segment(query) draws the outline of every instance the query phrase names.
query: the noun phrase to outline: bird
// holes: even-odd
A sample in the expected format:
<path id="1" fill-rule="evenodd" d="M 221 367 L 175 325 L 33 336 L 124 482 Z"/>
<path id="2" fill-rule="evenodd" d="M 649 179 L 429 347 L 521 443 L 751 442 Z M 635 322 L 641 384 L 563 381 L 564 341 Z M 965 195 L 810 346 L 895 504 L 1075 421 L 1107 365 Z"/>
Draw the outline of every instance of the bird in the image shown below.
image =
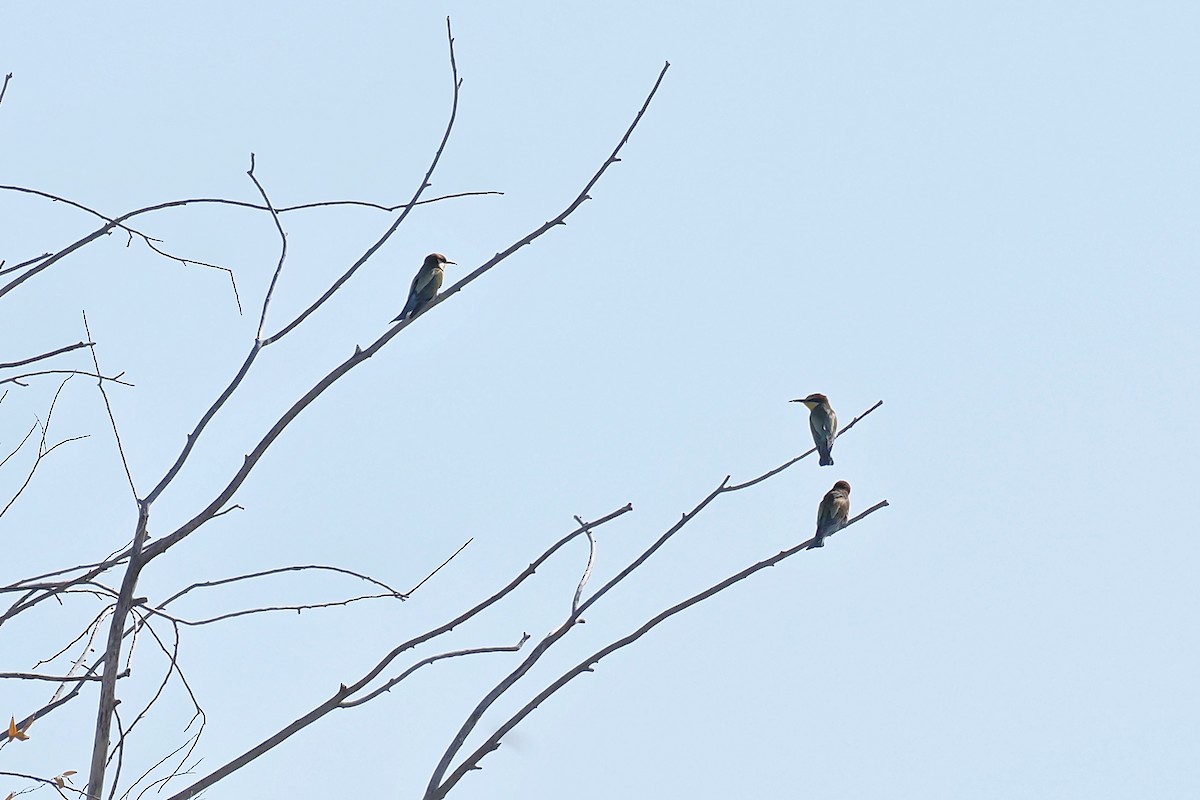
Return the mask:
<path id="1" fill-rule="evenodd" d="M 849 515 L 849 495 L 851 487 L 847 481 L 841 479 L 835 483 L 830 491 L 825 494 L 819 506 L 817 517 L 817 526 L 815 538 L 807 549 L 823 547 L 825 537 L 839 530 L 846 525 Z"/>
<path id="2" fill-rule="evenodd" d="M 412 281 L 407 301 L 401 314 L 392 321 L 397 322 L 414 316 L 427 306 L 436 296 L 442 285 L 444 277 L 444 264 L 456 264 L 439 253 L 431 253 L 425 257 L 423 264 Z"/>
<path id="3" fill-rule="evenodd" d="M 830 405 L 827 397 L 820 393 L 814 393 L 804 398 L 790 401 L 802 403 L 810 409 L 810 428 L 814 442 L 819 454 L 819 466 L 834 465 L 831 455 L 831 451 L 837 431 L 837 417 Z"/>

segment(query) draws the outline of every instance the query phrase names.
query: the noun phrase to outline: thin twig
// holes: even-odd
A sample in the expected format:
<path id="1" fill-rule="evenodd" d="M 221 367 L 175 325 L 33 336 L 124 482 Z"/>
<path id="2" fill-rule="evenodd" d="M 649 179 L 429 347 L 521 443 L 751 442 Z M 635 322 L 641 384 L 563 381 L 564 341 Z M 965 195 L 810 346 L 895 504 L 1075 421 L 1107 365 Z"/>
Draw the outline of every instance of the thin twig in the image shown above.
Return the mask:
<path id="1" fill-rule="evenodd" d="M 380 599 L 405 599 L 402 595 L 393 593 L 356 596 L 343 600 L 304 604 L 261 607 L 240 610 L 198 620 L 190 620 L 170 615 L 163 612 L 154 612 L 180 624 L 195 627 L 236 618 L 264 613 L 286 611 L 299 613 L 303 611 L 345 606 L 365 600 Z"/>
<path id="2" fill-rule="evenodd" d="M 0 88 L 0 103 L 2 103 L 7 90 L 8 85 L 14 74 L 10 72 L 5 75 L 3 84 Z"/>
<path id="3" fill-rule="evenodd" d="M 154 252 L 166 258 L 177 262 L 185 266 L 192 265 L 225 272 L 229 277 L 237 308 L 240 316 L 243 312 L 235 276 L 231 268 L 179 256 L 173 254 L 160 247 L 149 237 L 142 237 L 143 242 Z"/>
<path id="4" fill-rule="evenodd" d="M 256 341 L 261 342 L 267 313 L 278 280 L 282 271 L 287 254 L 287 235 L 282 226 L 278 213 L 273 206 L 264 188 L 255 174 L 255 155 L 252 151 L 250 155 L 250 167 L 247 174 L 255 186 L 271 214 L 276 229 L 281 240 L 281 248 L 278 261 L 264 299 L 256 335 Z"/>
<path id="5" fill-rule="evenodd" d="M 423 578 L 411 589 L 402 595 L 405 599 L 413 594 L 423 585 L 447 565 L 473 542 L 473 537 L 469 539 L 436 568 Z"/>
<path id="6" fill-rule="evenodd" d="M 58 791 L 59 795 L 65 798 L 64 790 L 70 791 L 82 796 L 83 792 L 75 787 L 64 784 L 61 788 L 54 779 L 50 779 L 28 774 L 8 771 L 0 771 L 0 776 L 14 777 L 33 781 L 48 785 L 52 788 Z M 28 791 L 32 791 L 27 789 L 13 795 L 22 794 Z"/>
<path id="7" fill-rule="evenodd" d="M 0 275 L 2 275 L 19 270 L 32 265 L 41 260 L 51 257 L 54 254 L 47 252 L 21 263 L 15 265 L 11 267 L 0 269 Z M 4 262 L 0 262 L 1 267 Z"/>
<path id="8" fill-rule="evenodd" d="M 0 379 L 0 384 L 9 383 L 14 383 L 20 386 L 27 386 L 22 381 L 29 378 L 44 375 L 56 374 L 77 375 L 96 378 L 101 382 L 107 381 L 130 387 L 135 385 L 120 379 L 124 373 L 113 376 L 105 376 L 96 372 L 89 372 L 84 370 L 64 369 L 54 369 L 52 370 L 40 370 Z"/>
<path id="9" fill-rule="evenodd" d="M 262 319 L 258 333 L 249 353 L 232 381 L 206 412 L 187 439 L 183 449 L 172 466 L 147 496 L 146 501 L 152 504 L 184 465 L 198 439 L 210 421 L 238 387 L 249 371 L 261 350 L 281 338 L 296 327 L 335 293 L 373 253 L 387 241 L 399 226 L 429 184 L 429 180 L 440 158 L 455 121 L 458 101 L 459 82 L 453 48 L 453 39 L 448 32 L 452 75 L 454 82 L 454 92 L 451 113 L 442 141 L 427 172 L 409 204 L 383 235 L 348 271 L 338 278 L 320 298 L 274 336 L 262 338 Z M 300 410 L 325 389 L 323 385 L 308 400 L 295 404 L 260 445 L 264 450 Z M 152 558 L 164 551 L 168 547 L 191 532 L 192 528 L 176 531 L 177 537 L 148 556 Z M 215 508 L 205 508 L 201 522 L 206 521 L 227 501 L 227 497 Z M 329 380 L 330 384 L 356 364 L 340 367 Z M 257 461 L 257 456 L 251 463 L 249 455 L 243 468 L 246 475 Z M 270 289 L 264 304 L 264 317 L 270 294 Z M 244 477 L 234 479 L 238 486 Z M 275 220 L 278 226 L 278 214 L 274 213 Z"/>
<path id="10" fill-rule="evenodd" d="M 12 368 L 22 366 L 72 351 L 78 349 L 94 345 L 94 342 L 81 342 L 75 344 L 59 348 L 49 352 L 23 359 L 14 362 L 0 363 L 0 369 Z"/>
<path id="11" fill-rule="evenodd" d="M 116 768 L 114 772 L 112 787 L 109 794 L 109 800 L 113 800 L 119 780 L 124 761 L 125 742 L 127 733 L 123 726 L 120 716 L 119 710 L 115 709 L 113 714 L 118 730 L 118 739 L 112 756 L 110 754 L 110 763 L 113 756 L 115 756 L 117 760 Z"/>
<path id="12" fill-rule="evenodd" d="M 32 435 L 39 425 L 36 421 L 35 422 L 17 446 L 6 456 L 0 462 L 0 467 L 3 467 L 4 464 L 19 452 Z"/>
<path id="13" fill-rule="evenodd" d="M 87 680 L 96 681 L 100 680 L 99 676 L 58 676 L 19 672 L 4 672 L 0 674 L 0 679 L 11 679 L 34 680 L 57 682 L 68 682 L 82 680 Z M 120 678 L 128 677 L 130 671 L 126 670 L 116 676 Z"/>
<path id="14" fill-rule="evenodd" d="M 158 691 L 128 730 L 132 731 L 137 722 L 146 714 L 165 688 L 172 674 L 176 674 L 193 705 L 194 713 L 185 731 L 198 719 L 201 723 L 195 734 L 141 775 L 130 787 L 126 795 L 157 768 L 182 750 L 187 749 L 179 763 L 163 781 L 163 784 L 178 775 L 198 744 L 206 728 L 207 717 L 179 664 L 178 654 L 180 643 L 180 633 L 177 624 L 173 624 L 174 638 L 172 650 L 168 652 L 165 645 L 146 619 L 141 618 L 138 625 L 145 625 L 169 661 L 168 670 Z"/>
<path id="15" fill-rule="evenodd" d="M 785 470 L 799 461 L 817 452 L 815 447 L 806 451 L 800 455 L 765 473 L 744 483 L 728 487 L 728 491 L 735 491 L 749 487 Z M 854 427 L 857 423 L 875 410 L 883 405 L 883 401 L 879 400 L 868 409 L 856 417 L 847 425 L 838 431 L 835 439 L 840 437 Z"/>
<path id="16" fill-rule="evenodd" d="M 502 646 L 471 648 L 443 653 L 428 657 L 419 661 L 399 675 L 363 697 L 352 701 L 345 701 L 339 705 L 341 709 L 352 708 L 370 701 L 380 695 L 389 691 L 402 681 L 420 668 L 444 659 L 480 654 L 504 652 L 518 652 L 529 638 L 528 633 L 524 633 L 517 644 L 510 646 Z"/>
<path id="17" fill-rule="evenodd" d="M 237 582 L 288 572 L 315 571 L 326 571 L 351 576 L 375 585 L 385 590 L 392 595 L 401 596 L 402 594 L 383 582 L 370 576 L 344 568 L 326 565 L 295 565 L 251 573 L 210 581 L 194 583 L 170 596 L 161 603 L 157 604 L 157 608 L 162 609 L 172 602 L 182 597 L 195 589 L 215 587 Z"/>
<path id="18" fill-rule="evenodd" d="M 46 456 L 63 444 L 85 438 L 89 435 L 83 435 L 69 438 L 47 448 L 46 442 L 54 412 L 61 393 L 72 376 L 68 376 L 60 385 L 54 395 L 48 410 L 45 423 L 40 425 L 41 433 L 36 457 L 24 481 L 10 500 L 0 511 L 0 517 L 7 513 L 30 484 L 37 470 Z"/>
<path id="19" fill-rule="evenodd" d="M 103 380 L 98 380 L 97 385 L 101 393 L 114 436 L 120 457 L 135 503 L 139 502 L 138 495 L 127 459 L 125 454 L 115 418 L 107 393 L 104 388 Z M 97 375 L 101 372 L 94 343 L 89 346 Z M 91 336 L 85 310 L 82 314 L 84 327 L 90 342 L 94 342 Z"/>

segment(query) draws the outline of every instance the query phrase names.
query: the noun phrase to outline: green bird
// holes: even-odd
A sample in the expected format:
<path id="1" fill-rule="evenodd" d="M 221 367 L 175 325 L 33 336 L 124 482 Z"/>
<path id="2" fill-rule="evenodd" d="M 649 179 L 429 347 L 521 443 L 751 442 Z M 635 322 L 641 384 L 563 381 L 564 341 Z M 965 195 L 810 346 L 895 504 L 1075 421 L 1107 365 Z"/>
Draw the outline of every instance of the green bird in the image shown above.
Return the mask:
<path id="1" fill-rule="evenodd" d="M 437 295 L 443 283 L 444 277 L 444 265 L 456 263 L 446 259 L 444 255 L 437 253 L 430 253 L 425 259 L 412 282 L 406 304 L 400 315 L 392 321 L 398 322 L 416 315 L 428 305 Z"/>
<path id="2" fill-rule="evenodd" d="M 802 403 L 810 409 L 810 428 L 814 442 L 819 454 L 819 466 L 834 465 L 831 453 L 837 430 L 837 417 L 830 405 L 827 397 L 820 393 L 814 393 L 804 398 L 790 401 Z"/>
<path id="3" fill-rule="evenodd" d="M 817 517 L 817 526 L 815 539 L 807 549 L 812 549 L 824 546 L 824 538 L 845 526 L 849 517 L 849 495 L 851 487 L 847 481 L 840 480 L 835 483 L 830 491 L 825 494 L 819 506 Z"/>

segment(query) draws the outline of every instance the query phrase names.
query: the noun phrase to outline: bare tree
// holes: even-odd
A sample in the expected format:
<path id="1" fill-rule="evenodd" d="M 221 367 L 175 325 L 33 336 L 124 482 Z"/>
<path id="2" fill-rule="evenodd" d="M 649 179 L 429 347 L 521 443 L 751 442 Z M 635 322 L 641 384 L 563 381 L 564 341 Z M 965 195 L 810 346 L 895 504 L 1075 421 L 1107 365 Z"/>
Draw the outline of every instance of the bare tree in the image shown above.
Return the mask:
<path id="1" fill-rule="evenodd" d="M 37 477 L 40 465 L 89 434 L 53 436 L 54 411 L 64 387 L 72 380 L 94 380 L 137 516 L 127 544 L 106 555 L 96 554 L 0 586 L 0 628 L 72 600 L 76 635 L 58 653 L 44 654 L 40 666 L 68 660 L 66 670 L 0 672 L 0 680 L 44 682 L 57 687 L 49 701 L 12 719 L 2 749 L 29 736 L 31 726 L 69 704 L 94 700 L 96 709 L 89 773 L 79 788 L 70 770 L 53 776 L 0 770 L 28 790 L 46 786 L 62 796 L 129 798 L 154 790 L 176 800 L 193 797 L 333 712 L 375 701 L 421 668 L 449 659 L 521 651 L 520 660 L 480 699 L 431 771 L 423 796 L 441 799 L 542 702 L 611 653 L 635 642 L 662 622 L 766 568 L 804 551 L 812 539 L 766 557 L 662 611 L 595 652 L 543 687 L 471 749 L 467 743 L 499 698 L 513 694 L 519 681 L 594 608 L 706 508 L 728 494 L 748 491 L 815 453 L 813 449 L 740 484 L 727 477 L 600 588 L 588 593 L 599 528 L 633 511 L 628 503 L 590 521 L 577 516 L 568 532 L 537 554 L 525 569 L 451 619 L 403 642 L 380 641 L 379 658 L 318 705 L 299 711 L 295 720 L 204 775 L 196 771 L 207 715 L 188 682 L 179 651 L 183 628 L 213 625 L 238 617 L 408 598 L 454 559 L 470 541 L 427 569 L 425 578 L 404 591 L 372 575 L 331 564 L 288 565 L 211 580 L 196 580 L 158 600 L 137 594 L 142 576 L 179 544 L 212 520 L 237 510 L 240 489 L 288 427 L 323 393 L 384 348 L 425 313 L 449 313 L 439 307 L 472 282 L 567 221 L 613 164 L 654 100 L 670 65 L 665 64 L 626 131 L 581 190 L 561 211 L 472 270 L 413 317 L 397 323 L 328 371 L 273 421 L 211 498 L 174 529 L 149 535 L 156 503 L 166 490 L 184 479 L 184 469 L 215 418 L 245 386 L 262 352 L 304 325 L 376 254 L 418 206 L 499 192 L 480 191 L 425 198 L 457 117 L 460 83 L 450 24 L 446 22 L 452 90 L 449 116 L 442 138 L 409 201 L 392 207 L 361 201 L 328 201 L 278 207 L 256 173 L 253 153 L 247 173 L 260 202 L 215 198 L 190 198 L 159 203 L 112 216 L 69 199 L 24 186 L 0 186 L 0 190 L 64 204 L 100 220 L 94 229 L 75 241 L 0 268 L 0 302 L 13 304 L 32 281 L 101 239 L 117 232 L 177 264 L 224 271 L 239 310 L 243 305 L 232 269 L 178 255 L 141 228 L 145 219 L 165 209 L 211 205 L 243 208 L 267 215 L 278 238 L 278 254 L 265 294 L 255 304 L 257 331 L 238 370 L 201 413 L 169 467 L 148 482 L 131 465 L 108 392 L 113 385 L 132 385 L 101 365 L 99 345 L 84 313 L 81 322 L 84 338 L 70 344 L 51 344 L 41 353 L 0 353 L 0 404 L 11 391 L 48 391 L 45 415 L 16 430 L 16 444 L 0 454 L 0 468 L 17 477 L 12 494 L 0 498 L 0 522 Z M 284 221 L 289 212 L 342 205 L 377 208 L 395 215 L 384 231 L 303 311 L 275 329 L 267 324 L 273 296 L 287 272 L 288 236 Z M 438 639 L 505 599 L 574 540 L 587 540 L 590 553 L 560 625 L 544 636 L 442 651 L 407 661 L 409 651 Z M 175 613 L 176 600 L 211 588 L 297 572 L 328 574 L 361 582 L 367 589 L 336 600 L 251 607 L 195 619 Z M 169 752 L 152 754 L 152 766 L 138 774 L 123 773 L 131 748 L 154 748 L 134 734 L 170 684 L 182 689 L 192 706 L 188 739 Z M 134 654 L 147 647 L 160 653 L 166 665 L 146 706 L 123 718 L 118 691 L 133 675 Z M 882 403 L 867 408 L 838 434 L 847 433 Z M 882 500 L 850 520 L 850 525 L 888 504 Z M 20 649 L 0 638 L 0 652 L 17 653 Z M 86 352 L 88 363 L 69 360 Z M 0 92 L 2 102 L 10 74 Z"/>

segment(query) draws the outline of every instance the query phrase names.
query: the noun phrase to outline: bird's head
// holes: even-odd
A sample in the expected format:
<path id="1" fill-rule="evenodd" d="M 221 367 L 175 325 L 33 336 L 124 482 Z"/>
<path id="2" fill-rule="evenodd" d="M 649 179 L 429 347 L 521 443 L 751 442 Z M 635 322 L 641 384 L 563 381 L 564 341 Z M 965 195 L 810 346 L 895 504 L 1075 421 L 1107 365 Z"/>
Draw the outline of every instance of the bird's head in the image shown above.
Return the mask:
<path id="1" fill-rule="evenodd" d="M 844 480 L 840 480 L 835 483 L 833 487 L 833 491 L 837 491 L 840 490 L 848 495 L 851 489 L 850 484 Z"/>
<path id="2" fill-rule="evenodd" d="M 806 397 L 790 401 L 803 403 L 810 410 L 821 404 L 828 405 L 828 399 L 824 394 L 818 393 L 813 393 Z"/>
<path id="3" fill-rule="evenodd" d="M 443 254 L 437 253 L 432 253 L 427 255 L 424 261 L 424 266 L 430 268 L 441 268 L 446 264 L 455 264 L 455 262 L 449 261 Z"/>

